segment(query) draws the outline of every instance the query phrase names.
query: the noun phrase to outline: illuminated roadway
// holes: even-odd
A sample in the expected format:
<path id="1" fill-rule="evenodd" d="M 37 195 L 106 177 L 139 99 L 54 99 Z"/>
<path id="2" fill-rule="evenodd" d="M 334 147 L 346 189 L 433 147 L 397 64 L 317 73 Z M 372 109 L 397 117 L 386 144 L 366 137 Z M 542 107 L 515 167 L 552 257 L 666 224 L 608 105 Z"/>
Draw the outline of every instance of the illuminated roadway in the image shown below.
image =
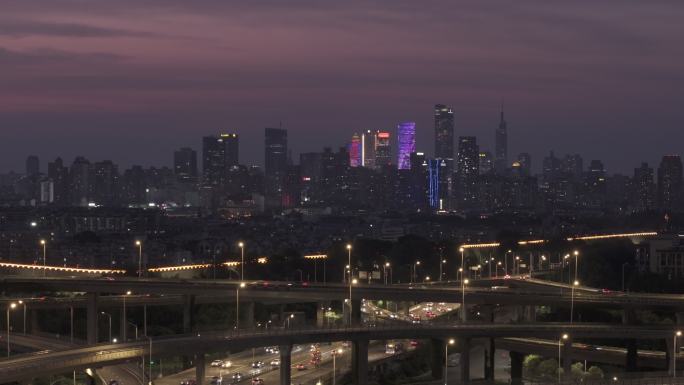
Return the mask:
<path id="1" fill-rule="evenodd" d="M 164 355 L 217 352 L 229 350 L 241 350 L 266 346 L 307 344 L 321 342 L 338 341 L 436 338 L 441 339 L 456 337 L 485 338 L 492 337 L 496 338 L 513 337 L 523 338 L 532 336 L 553 340 L 563 333 L 568 333 L 575 338 L 620 338 L 659 339 L 670 338 L 672 334 L 672 327 L 650 326 L 628 326 L 597 324 L 546 324 L 517 324 L 509 325 L 493 324 L 421 325 L 336 328 L 313 328 L 260 331 L 218 332 L 176 336 L 155 339 L 153 343 L 153 354 Z M 81 369 L 111 365 L 137 359 L 148 353 L 149 341 L 138 341 L 120 344 L 104 344 L 42 354 L 24 354 L 0 361 L 0 381 L 5 382 L 25 379 L 27 375 L 35 377 L 51 374 L 63 373 Z"/>

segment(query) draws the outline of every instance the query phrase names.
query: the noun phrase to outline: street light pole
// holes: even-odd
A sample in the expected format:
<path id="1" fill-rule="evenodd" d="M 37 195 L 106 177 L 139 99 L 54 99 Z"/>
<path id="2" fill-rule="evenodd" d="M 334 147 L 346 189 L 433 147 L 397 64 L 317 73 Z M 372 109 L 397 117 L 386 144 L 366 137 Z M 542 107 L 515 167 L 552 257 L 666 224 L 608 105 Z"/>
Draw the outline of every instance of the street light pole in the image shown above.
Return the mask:
<path id="1" fill-rule="evenodd" d="M 462 322 L 466 322 L 466 317 L 465 298 L 465 286 L 469 283 L 469 279 L 462 279 L 462 301 L 461 318 Z"/>
<path id="2" fill-rule="evenodd" d="M 333 360 L 333 368 L 332 381 L 332 385 L 335 385 L 336 383 L 336 356 L 343 353 L 343 350 L 340 348 L 337 349 L 332 352 Z"/>
<path id="3" fill-rule="evenodd" d="M 109 338 L 107 342 L 112 343 L 112 318 L 111 314 L 102 311 L 101 314 L 107 316 L 108 318 L 109 333 L 108 334 Z"/>
<path id="4" fill-rule="evenodd" d="M 236 289 L 236 330 L 240 331 L 239 330 L 239 297 L 240 289 L 245 287 L 245 283 L 243 282 L 242 281 Z"/>
<path id="5" fill-rule="evenodd" d="M 242 242 L 237 243 L 241 250 L 241 261 L 240 265 L 241 269 L 240 280 L 243 281 L 244 281 L 244 242 L 240 241 Z"/>
<path id="6" fill-rule="evenodd" d="M 351 327 L 353 319 L 352 314 L 353 310 L 352 299 L 352 281 L 353 273 L 351 261 L 351 255 L 352 245 L 347 243 L 346 248 L 348 252 L 349 280 L 348 278 L 349 286 L 349 324 Z"/>
<path id="7" fill-rule="evenodd" d="M 135 244 L 138 248 L 139 253 L 139 258 L 138 277 L 139 279 L 142 278 L 142 243 L 140 240 L 137 240 L 136 239 Z"/>
<path id="8" fill-rule="evenodd" d="M 571 325 L 573 323 L 574 309 L 574 297 L 575 287 L 579 285 L 579 283 L 576 279 L 573 283 L 571 291 L 571 308 L 570 321 Z"/>
<path id="9" fill-rule="evenodd" d="M 46 240 L 41 238 L 40 243 L 42 245 L 43 253 L 43 274 L 45 278 L 47 270 L 46 267 Z"/>
<path id="10" fill-rule="evenodd" d="M 124 326 L 121 337 L 123 342 L 127 342 L 127 334 L 126 330 L 127 326 L 126 304 L 126 299 L 128 295 L 131 295 L 132 291 L 127 291 L 123 297 L 123 312 Z"/>
<path id="11" fill-rule="evenodd" d="M 562 382 L 561 381 L 561 371 L 562 367 L 561 356 L 561 351 L 562 341 L 568 339 L 568 334 L 563 334 L 559 340 L 558 345 L 558 383 Z"/>
<path id="12" fill-rule="evenodd" d="M 456 341 L 454 339 L 450 339 L 446 345 L 445 343 L 445 352 L 444 371 L 444 385 L 448 385 L 448 380 L 447 382 L 448 374 L 448 347 L 449 345 L 453 345 Z"/>
<path id="13" fill-rule="evenodd" d="M 673 339 L 673 361 L 672 359 L 673 367 L 673 378 L 676 378 L 676 362 L 677 342 L 677 338 L 681 336 L 683 332 L 679 331 L 676 331 L 674 336 Z"/>
<path id="14" fill-rule="evenodd" d="M 7 306 L 6 312 L 7 330 L 7 357 L 10 357 L 11 352 L 10 343 L 10 329 L 11 331 L 10 322 L 10 310 L 16 308 L 17 304 L 13 302 Z"/>

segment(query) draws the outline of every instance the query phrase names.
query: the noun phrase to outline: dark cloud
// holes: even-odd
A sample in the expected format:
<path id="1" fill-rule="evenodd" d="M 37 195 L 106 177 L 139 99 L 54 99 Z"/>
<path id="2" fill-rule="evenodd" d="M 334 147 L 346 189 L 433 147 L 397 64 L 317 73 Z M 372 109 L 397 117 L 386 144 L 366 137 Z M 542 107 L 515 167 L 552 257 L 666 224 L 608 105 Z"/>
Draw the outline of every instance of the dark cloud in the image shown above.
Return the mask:
<path id="1" fill-rule="evenodd" d="M 38 35 L 56 37 L 84 38 L 103 37 L 151 37 L 156 35 L 145 31 L 144 32 L 112 28 L 105 28 L 86 24 L 72 23 L 67 23 L 45 22 L 30 20 L 16 20 L 0 18 L 0 36 L 7 36 L 17 38 Z"/>

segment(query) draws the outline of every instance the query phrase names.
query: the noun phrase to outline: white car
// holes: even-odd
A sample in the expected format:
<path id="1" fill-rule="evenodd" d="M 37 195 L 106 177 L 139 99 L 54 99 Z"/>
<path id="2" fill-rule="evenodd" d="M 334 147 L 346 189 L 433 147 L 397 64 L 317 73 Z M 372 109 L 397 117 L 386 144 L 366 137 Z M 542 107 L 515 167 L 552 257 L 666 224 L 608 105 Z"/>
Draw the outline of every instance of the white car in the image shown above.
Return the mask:
<path id="1" fill-rule="evenodd" d="M 279 359 L 275 359 L 270 362 L 270 364 L 271 366 L 276 367 L 280 365 L 280 361 Z"/>
<path id="2" fill-rule="evenodd" d="M 221 365 L 222 368 L 230 368 L 232 366 L 232 362 L 230 361 L 224 361 Z"/>
<path id="3" fill-rule="evenodd" d="M 221 360 L 215 360 L 211 362 L 210 366 L 213 367 L 221 367 L 223 365 L 223 361 Z"/>

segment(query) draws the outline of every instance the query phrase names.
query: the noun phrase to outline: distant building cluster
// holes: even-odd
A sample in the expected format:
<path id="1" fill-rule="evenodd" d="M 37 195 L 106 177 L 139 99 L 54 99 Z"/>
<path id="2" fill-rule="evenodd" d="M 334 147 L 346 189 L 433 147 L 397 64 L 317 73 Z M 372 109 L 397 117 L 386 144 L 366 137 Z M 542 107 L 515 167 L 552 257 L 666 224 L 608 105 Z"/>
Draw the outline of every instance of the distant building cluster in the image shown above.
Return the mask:
<path id="1" fill-rule="evenodd" d="M 294 161 L 288 148 L 288 130 L 281 128 L 265 128 L 264 133 L 264 167 L 240 163 L 240 143 L 238 133 L 226 133 L 202 138 L 201 154 L 187 146 L 173 152 L 173 167 L 132 167 L 122 170 L 111 160 L 92 161 L 79 156 L 69 165 L 60 158 L 50 161 L 44 171 L 37 156 L 27 157 L 25 174 L 11 173 L 0 175 L 0 206 L 109 207 L 159 207 L 169 210 L 192 210 L 232 217 L 287 210 L 324 213 L 384 212 L 389 211 L 455 214 L 484 217 L 501 213 L 543 213 L 581 215 L 625 214 L 655 210 L 669 212 L 682 210 L 682 163 L 679 155 L 665 155 L 656 170 L 644 162 L 635 169 L 633 175 L 608 174 L 601 159 L 586 161 L 578 154 L 556 155 L 553 151 L 543 158 L 541 173 L 532 173 L 532 157 L 526 152 L 511 158 L 508 149 L 508 128 L 502 107 L 499 125 L 494 129 L 495 147 L 493 152 L 480 148 L 476 136 L 455 136 L 454 110 L 447 105 L 437 104 L 434 108 L 434 157 L 429 157 L 416 147 L 416 123 L 401 121 L 394 130 L 368 129 L 355 132 L 345 146 L 300 154 L 298 161 Z"/>

